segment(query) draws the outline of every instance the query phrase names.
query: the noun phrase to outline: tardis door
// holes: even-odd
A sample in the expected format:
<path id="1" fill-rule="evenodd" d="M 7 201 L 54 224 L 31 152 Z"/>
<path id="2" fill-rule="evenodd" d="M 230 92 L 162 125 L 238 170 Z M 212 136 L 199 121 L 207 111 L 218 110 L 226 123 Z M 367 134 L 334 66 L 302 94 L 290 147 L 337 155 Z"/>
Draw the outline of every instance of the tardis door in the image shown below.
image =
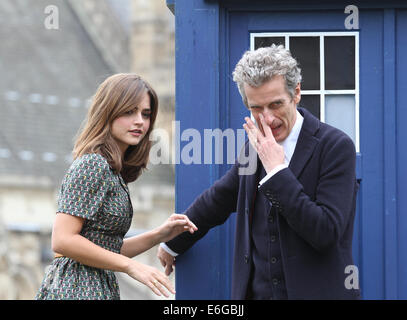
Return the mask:
<path id="1" fill-rule="evenodd" d="M 175 5 L 176 27 L 176 118 L 179 122 L 182 135 L 192 128 L 203 134 L 205 129 L 241 129 L 244 117 L 248 115 L 231 75 L 236 64 L 246 50 L 274 41 L 287 45 L 300 62 L 304 75 L 302 105 L 327 122 L 339 127 L 352 137 L 357 149 L 357 177 L 360 182 L 353 246 L 354 260 L 359 269 L 359 282 L 364 299 L 378 299 L 407 298 L 407 231 L 407 219 L 401 213 L 407 209 L 406 182 L 398 179 L 397 174 L 406 174 L 407 153 L 399 140 L 407 135 L 402 119 L 395 114 L 407 116 L 406 108 L 402 108 L 402 95 L 407 89 L 406 81 L 402 72 L 397 72 L 396 63 L 406 71 L 407 42 L 403 32 L 407 27 L 407 11 L 393 8 L 386 2 L 387 9 L 381 9 L 379 0 L 376 10 L 359 4 L 359 30 L 346 30 L 344 22 L 346 17 L 343 3 L 332 1 L 323 8 L 316 4 L 307 3 L 292 5 L 287 0 L 284 5 L 274 5 L 269 1 L 243 1 L 166 0 Z M 234 215 L 224 225 L 213 229 L 189 250 L 177 259 L 176 279 L 177 299 L 228 299 L 230 295 L 234 229 Z M 231 164 L 206 165 L 202 162 L 181 162 L 176 169 L 176 212 L 182 212 L 205 189 L 226 172 Z M 181 151 L 187 142 L 181 140 L 177 148 Z"/>

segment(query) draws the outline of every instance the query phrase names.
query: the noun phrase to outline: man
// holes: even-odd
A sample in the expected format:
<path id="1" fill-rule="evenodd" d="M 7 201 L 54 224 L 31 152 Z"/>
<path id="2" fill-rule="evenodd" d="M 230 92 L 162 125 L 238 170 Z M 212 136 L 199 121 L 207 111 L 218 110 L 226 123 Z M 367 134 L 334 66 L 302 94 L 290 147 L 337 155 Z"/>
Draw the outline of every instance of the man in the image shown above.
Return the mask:
<path id="1" fill-rule="evenodd" d="M 209 229 L 224 222 L 232 212 L 237 211 L 235 248 L 232 281 L 231 299 L 359 299 L 359 290 L 345 288 L 345 268 L 353 263 L 351 250 L 356 197 L 358 185 L 355 178 L 355 147 L 350 138 L 341 131 L 321 122 L 306 110 L 297 107 L 301 97 L 301 73 L 296 61 L 282 46 L 273 46 L 246 52 L 238 63 L 233 74 L 244 102 L 256 120 L 257 126 L 247 117 L 244 126 L 249 138 L 246 148 L 251 144 L 257 153 L 259 162 L 257 173 L 250 175 L 240 175 L 238 162 L 219 180 L 210 188 L 201 194 L 185 212 L 199 229 L 193 235 L 183 234 L 159 247 L 158 256 L 168 275 L 172 270 L 174 255 L 182 253 L 207 233 Z"/>

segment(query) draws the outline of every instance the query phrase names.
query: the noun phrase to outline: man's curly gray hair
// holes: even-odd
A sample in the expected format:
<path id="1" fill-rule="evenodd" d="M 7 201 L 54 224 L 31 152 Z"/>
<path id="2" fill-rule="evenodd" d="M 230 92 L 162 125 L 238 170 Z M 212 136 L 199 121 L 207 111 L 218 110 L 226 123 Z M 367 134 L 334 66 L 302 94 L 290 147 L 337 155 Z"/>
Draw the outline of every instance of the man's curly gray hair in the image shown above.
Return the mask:
<path id="1" fill-rule="evenodd" d="M 294 98 L 296 85 L 302 81 L 301 71 L 296 60 L 292 57 L 290 52 L 281 45 L 277 46 L 273 43 L 270 47 L 260 48 L 253 51 L 246 51 L 240 60 L 237 64 L 233 73 L 233 81 L 236 82 L 244 103 L 248 108 L 247 98 L 244 89 L 244 83 L 257 88 L 269 80 L 275 75 L 283 75 L 286 81 L 286 88 L 291 98 Z"/>

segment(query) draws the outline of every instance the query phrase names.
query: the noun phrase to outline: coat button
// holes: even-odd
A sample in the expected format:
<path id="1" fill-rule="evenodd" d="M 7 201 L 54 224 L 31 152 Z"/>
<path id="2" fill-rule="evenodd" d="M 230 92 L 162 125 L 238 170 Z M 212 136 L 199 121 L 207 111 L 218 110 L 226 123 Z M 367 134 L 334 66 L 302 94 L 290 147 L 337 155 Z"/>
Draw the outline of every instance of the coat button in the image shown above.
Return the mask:
<path id="1" fill-rule="evenodd" d="M 248 255 L 245 255 L 244 259 L 246 264 L 247 264 L 249 259 Z"/>
<path id="2" fill-rule="evenodd" d="M 277 262 L 277 258 L 276 257 L 272 257 L 271 260 L 272 265 L 273 264 Z"/>
<path id="3" fill-rule="evenodd" d="M 275 242 L 276 240 L 276 236 L 274 235 L 273 234 L 270 238 L 271 243 L 272 242 Z"/>
<path id="4" fill-rule="evenodd" d="M 275 285 L 276 285 L 280 282 L 279 281 L 277 278 L 273 278 L 272 280 L 272 284 Z"/>

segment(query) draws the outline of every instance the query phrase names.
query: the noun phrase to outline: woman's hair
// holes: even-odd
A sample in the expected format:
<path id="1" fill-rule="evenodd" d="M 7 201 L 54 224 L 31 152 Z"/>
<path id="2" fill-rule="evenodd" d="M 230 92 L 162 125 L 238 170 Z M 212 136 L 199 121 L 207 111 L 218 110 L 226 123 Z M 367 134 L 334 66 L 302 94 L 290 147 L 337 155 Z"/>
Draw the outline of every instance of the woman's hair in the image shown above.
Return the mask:
<path id="1" fill-rule="evenodd" d="M 240 60 L 237 64 L 233 73 L 233 80 L 236 82 L 243 101 L 246 106 L 248 106 L 243 84 L 245 83 L 253 87 L 258 87 L 260 86 L 269 80 L 275 75 L 283 75 L 286 81 L 286 88 L 292 99 L 294 97 L 297 84 L 301 82 L 301 71 L 296 60 L 291 56 L 290 51 L 286 49 L 281 45 L 277 46 L 273 43 L 270 47 L 260 48 L 254 51 L 246 51 Z"/>
<path id="2" fill-rule="evenodd" d="M 78 158 L 85 154 L 92 153 L 98 153 L 105 157 L 115 173 L 121 173 L 124 180 L 128 183 L 136 180 L 146 167 L 148 160 L 151 143 L 149 137 L 154 125 L 158 110 L 158 99 L 156 94 L 152 87 L 138 75 L 121 73 L 110 76 L 100 85 L 93 97 L 87 116 L 78 133 L 74 147 L 73 154 L 74 159 Z M 115 119 L 123 115 L 128 111 L 133 110 L 142 100 L 146 92 L 149 95 L 151 112 L 149 129 L 140 143 L 133 146 L 129 146 L 124 155 L 123 160 L 121 157 L 121 151 L 112 134 L 112 124 Z"/>

